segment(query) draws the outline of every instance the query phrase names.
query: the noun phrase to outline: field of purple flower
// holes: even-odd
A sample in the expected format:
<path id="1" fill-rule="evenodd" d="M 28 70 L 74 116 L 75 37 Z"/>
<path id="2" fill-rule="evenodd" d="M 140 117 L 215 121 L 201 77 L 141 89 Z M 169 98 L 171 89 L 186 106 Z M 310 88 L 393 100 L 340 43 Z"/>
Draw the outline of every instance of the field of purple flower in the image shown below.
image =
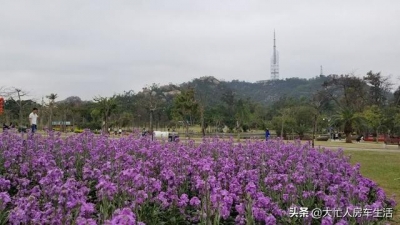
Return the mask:
<path id="1" fill-rule="evenodd" d="M 25 140 L 15 133 L 4 133 L 0 135 L 0 224 L 127 224 L 354 224 L 378 222 L 386 219 L 372 215 L 358 217 L 346 216 L 336 218 L 328 216 L 318 219 L 314 218 L 310 215 L 303 217 L 289 215 L 291 210 L 303 207 L 310 209 L 367 209 L 372 212 L 387 208 L 394 208 L 395 204 L 374 182 L 361 176 L 359 170 L 359 165 L 352 167 L 342 152 L 326 151 L 322 152 L 299 143 L 288 144 L 278 141 L 260 141 L 234 145 L 232 141 L 224 141 L 216 139 L 205 140 L 198 146 L 192 142 L 185 144 L 152 141 L 139 135 L 134 135 L 119 139 L 110 139 L 106 136 L 97 136 L 87 131 L 64 139 L 57 134 L 51 134 L 45 138 L 38 135 Z"/>

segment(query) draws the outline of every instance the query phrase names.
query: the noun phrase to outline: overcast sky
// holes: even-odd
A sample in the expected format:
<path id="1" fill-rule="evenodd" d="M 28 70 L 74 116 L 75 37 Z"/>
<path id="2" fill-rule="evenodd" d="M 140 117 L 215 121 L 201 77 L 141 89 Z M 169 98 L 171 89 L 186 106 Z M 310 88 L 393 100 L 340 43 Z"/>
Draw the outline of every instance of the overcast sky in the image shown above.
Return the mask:
<path id="1" fill-rule="evenodd" d="M 153 83 L 164 84 L 172 83 L 177 84 L 203 76 L 214 76 L 219 79 L 231 80 L 236 79 L 253 82 L 270 78 L 270 61 L 272 54 L 274 29 L 276 30 L 277 46 L 280 56 L 280 78 L 294 77 L 309 78 L 320 74 L 320 64 L 325 74 L 341 74 L 353 72 L 360 77 L 371 69 L 396 78 L 400 75 L 400 1 L 355 0 L 337 1 L 287 1 L 181 0 L 156 1 L 146 0 L 106 1 L 58 0 L 36 1 L 3 0 L 0 5 L 0 87 L 19 87 L 29 92 L 32 98 L 39 99 L 51 93 L 58 93 L 60 100 L 72 95 L 88 100 L 98 95 L 107 96 L 129 90 L 139 91 L 142 87 Z"/>

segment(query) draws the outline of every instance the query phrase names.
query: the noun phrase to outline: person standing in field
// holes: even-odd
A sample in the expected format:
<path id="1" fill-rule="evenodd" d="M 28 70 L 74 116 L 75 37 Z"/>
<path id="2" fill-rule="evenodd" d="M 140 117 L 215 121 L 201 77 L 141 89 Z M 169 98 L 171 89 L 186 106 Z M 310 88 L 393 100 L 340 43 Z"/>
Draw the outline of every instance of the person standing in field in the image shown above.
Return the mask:
<path id="1" fill-rule="evenodd" d="M 270 134 L 269 129 L 266 129 L 265 136 L 266 141 L 269 140 Z"/>
<path id="2" fill-rule="evenodd" d="M 35 132 L 37 129 L 37 121 L 39 117 L 37 113 L 38 111 L 38 109 L 37 108 L 33 108 L 33 110 L 29 115 L 29 119 L 31 127 L 32 133 L 36 133 Z"/>

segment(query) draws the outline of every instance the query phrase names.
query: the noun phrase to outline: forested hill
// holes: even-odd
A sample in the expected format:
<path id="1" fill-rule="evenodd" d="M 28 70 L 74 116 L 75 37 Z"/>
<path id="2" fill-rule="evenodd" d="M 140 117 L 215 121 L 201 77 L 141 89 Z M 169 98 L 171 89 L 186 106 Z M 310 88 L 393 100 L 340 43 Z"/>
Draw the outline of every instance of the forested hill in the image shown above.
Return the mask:
<path id="1" fill-rule="evenodd" d="M 337 114 L 336 108 L 348 109 L 343 116 L 353 116 L 352 112 L 362 113 L 373 122 L 368 126 L 375 130 L 383 124 L 387 127 L 392 127 L 393 121 L 400 121 L 397 117 L 393 117 L 400 104 L 400 86 L 393 94 L 390 89 L 391 85 L 387 78 L 371 71 L 365 77 L 361 78 L 349 75 L 340 75 L 320 76 L 309 79 L 292 78 L 280 80 L 253 83 L 235 80 L 231 81 L 225 81 L 212 77 L 202 77 L 180 84 L 159 85 L 154 84 L 138 92 L 128 91 L 112 96 L 98 97 L 90 101 L 83 101 L 77 96 L 71 96 L 64 100 L 57 100 L 57 93 L 51 93 L 41 104 L 32 100 L 19 100 L 17 91 L 7 99 L 4 105 L 4 112 L 0 117 L 0 122 L 13 123 L 25 125 L 27 117 L 33 107 L 38 107 L 42 117 L 41 126 L 50 126 L 55 121 L 70 121 L 80 128 L 100 129 L 105 122 L 111 122 L 106 126 L 117 127 L 150 126 L 150 120 L 156 122 L 158 127 L 159 123 L 165 125 L 179 121 L 188 121 L 192 124 L 201 121 L 207 126 L 211 124 L 216 127 L 226 126 L 232 130 L 239 122 L 243 128 L 265 129 L 267 126 L 278 130 L 282 123 L 283 115 L 291 115 L 286 124 L 287 132 L 303 133 L 310 130 L 313 119 L 309 111 L 317 107 L 321 114 L 328 116 Z M 378 122 L 377 118 L 386 118 L 385 121 Z M 315 106 L 321 102 L 326 102 L 321 106 Z M 390 112 L 385 116 L 381 116 L 386 112 Z"/>
<path id="2" fill-rule="evenodd" d="M 220 81 L 214 77 L 202 77 L 183 84 L 179 85 L 179 89 L 183 89 L 189 87 L 195 88 L 197 95 L 203 97 L 209 105 L 214 105 L 219 103 L 222 97 L 228 93 L 233 93 L 235 98 L 246 99 L 250 99 L 255 102 L 265 105 L 269 105 L 283 96 L 298 98 L 311 96 L 316 90 L 321 89 L 323 82 L 328 80 L 328 76 L 320 76 L 310 79 L 290 78 L 282 80 L 269 81 L 254 83 L 236 80 L 230 81 Z"/>

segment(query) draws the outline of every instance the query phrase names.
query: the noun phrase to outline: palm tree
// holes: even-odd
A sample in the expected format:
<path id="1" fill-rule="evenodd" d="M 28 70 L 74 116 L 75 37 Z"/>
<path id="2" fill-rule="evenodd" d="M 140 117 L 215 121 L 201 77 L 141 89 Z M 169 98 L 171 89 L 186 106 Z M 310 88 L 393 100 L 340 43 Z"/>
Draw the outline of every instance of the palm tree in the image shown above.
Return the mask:
<path id="1" fill-rule="evenodd" d="M 352 143 L 352 140 L 351 135 L 353 131 L 354 126 L 362 124 L 363 120 L 363 118 L 360 114 L 356 113 L 352 110 L 347 108 L 345 108 L 341 110 L 333 117 L 333 122 L 339 125 L 344 125 L 344 132 L 346 136 L 346 143 Z"/>
<path id="2" fill-rule="evenodd" d="M 49 117 L 49 128 L 51 131 L 52 127 L 52 123 L 53 109 L 55 103 L 55 99 L 59 96 L 56 94 L 52 93 L 49 95 L 45 97 L 49 99 L 49 110 L 50 108 Z"/>

